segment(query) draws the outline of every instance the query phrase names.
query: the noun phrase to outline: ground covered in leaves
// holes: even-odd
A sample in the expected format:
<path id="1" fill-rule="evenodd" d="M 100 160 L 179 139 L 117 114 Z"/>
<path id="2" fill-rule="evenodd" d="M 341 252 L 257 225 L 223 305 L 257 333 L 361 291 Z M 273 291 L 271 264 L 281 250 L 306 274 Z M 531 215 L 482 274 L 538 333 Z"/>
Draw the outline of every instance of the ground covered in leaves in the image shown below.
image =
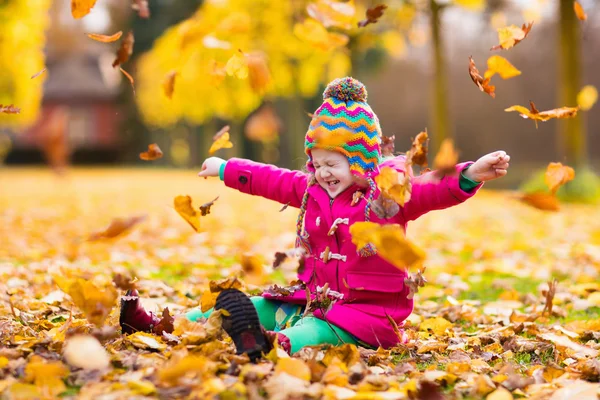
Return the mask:
<path id="1" fill-rule="evenodd" d="M 159 313 L 167 306 L 172 316 L 198 306 L 209 291 L 209 282 L 238 275 L 247 292 L 258 292 L 272 283 L 285 284 L 294 278 L 297 262 L 290 259 L 274 270 L 272 266 L 275 252 L 291 249 L 294 239 L 296 211 L 268 201 L 234 192 L 216 180 L 198 179 L 194 171 L 96 169 L 71 171 L 61 179 L 44 170 L 5 170 L 0 176 L 0 284 L 2 299 L 0 306 L 0 390 L 5 398 L 211 398 L 236 399 L 240 398 L 475 399 L 597 399 L 600 383 L 600 207 L 563 205 L 560 212 L 544 212 L 527 206 L 510 193 L 481 192 L 467 204 L 428 215 L 409 225 L 408 237 L 427 252 L 425 276 L 429 282 L 416 293 L 416 308 L 404 327 L 411 341 L 392 350 L 356 348 L 349 345 L 333 348 L 306 348 L 291 359 L 276 349 L 260 365 L 249 364 L 244 357 L 235 356 L 231 342 L 213 321 L 193 324 L 175 316 L 173 334 L 121 334 L 118 325 L 118 298 L 132 277 L 147 307 Z M 179 195 L 191 195 L 195 208 L 218 197 L 208 215 L 200 217 L 200 233 L 195 232 L 173 209 L 173 199 Z M 107 228 L 116 217 L 133 226 L 114 239 Z"/>

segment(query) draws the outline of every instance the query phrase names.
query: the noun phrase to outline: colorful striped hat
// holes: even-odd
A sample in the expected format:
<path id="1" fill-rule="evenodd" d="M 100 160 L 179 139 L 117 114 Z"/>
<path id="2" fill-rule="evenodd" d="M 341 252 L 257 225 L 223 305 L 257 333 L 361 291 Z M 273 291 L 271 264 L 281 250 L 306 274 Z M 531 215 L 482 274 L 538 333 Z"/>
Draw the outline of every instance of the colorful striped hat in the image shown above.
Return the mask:
<path id="1" fill-rule="evenodd" d="M 337 151 L 345 155 L 349 162 L 352 174 L 365 179 L 377 175 L 381 154 L 381 130 L 378 119 L 367 102 L 367 92 L 365 86 L 357 80 L 351 77 L 345 77 L 334 80 L 327 85 L 323 95 L 324 101 L 314 114 L 305 138 L 305 151 L 308 156 L 307 169 L 311 172 L 315 171 L 312 164 L 311 149 L 316 148 Z"/>

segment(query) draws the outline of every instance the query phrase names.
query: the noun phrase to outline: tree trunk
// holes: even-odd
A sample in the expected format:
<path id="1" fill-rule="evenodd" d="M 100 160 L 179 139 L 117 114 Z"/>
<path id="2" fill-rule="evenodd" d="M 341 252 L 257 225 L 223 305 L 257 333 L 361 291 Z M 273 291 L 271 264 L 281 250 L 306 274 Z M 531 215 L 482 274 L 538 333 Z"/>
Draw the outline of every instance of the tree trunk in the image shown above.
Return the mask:
<path id="1" fill-rule="evenodd" d="M 580 24 L 574 12 L 572 0 L 559 0 L 559 12 L 560 16 L 559 29 L 559 56 L 558 60 L 559 82 L 559 107 L 566 106 L 575 106 L 581 78 L 580 74 L 582 61 L 581 54 Z M 558 121 L 558 145 L 559 153 L 564 160 L 575 167 L 583 167 L 587 161 L 586 152 L 586 136 L 581 116 Z"/>
<path id="2" fill-rule="evenodd" d="M 443 9 L 435 0 L 430 0 L 431 17 L 430 21 L 433 53 L 432 55 L 434 66 L 434 77 L 432 81 L 430 123 L 432 128 L 428 130 L 431 138 L 432 149 L 437 152 L 442 141 L 453 136 L 449 112 L 448 99 L 447 95 L 448 91 L 448 83 L 446 73 L 446 66 L 441 28 L 441 17 Z"/>

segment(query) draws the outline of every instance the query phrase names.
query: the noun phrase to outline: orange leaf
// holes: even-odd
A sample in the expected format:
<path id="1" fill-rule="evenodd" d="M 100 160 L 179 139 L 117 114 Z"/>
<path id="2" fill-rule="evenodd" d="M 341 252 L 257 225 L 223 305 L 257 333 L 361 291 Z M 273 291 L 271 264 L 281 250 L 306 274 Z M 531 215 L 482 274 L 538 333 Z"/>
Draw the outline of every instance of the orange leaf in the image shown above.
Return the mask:
<path id="1" fill-rule="evenodd" d="M 380 172 L 376 177 L 375 180 L 379 188 L 384 195 L 392 199 L 397 203 L 402 206 L 410 200 L 412 187 L 411 186 L 410 178 L 405 175 L 398 172 L 394 169 L 390 167 L 383 167 Z"/>
<path id="2" fill-rule="evenodd" d="M 232 148 L 233 144 L 230 141 L 229 126 L 227 125 L 214 135 L 213 139 L 214 141 L 209 150 L 209 154 L 213 154 L 220 149 L 225 148 Z"/>
<path id="3" fill-rule="evenodd" d="M 473 58 L 469 56 L 469 74 L 474 83 L 478 86 L 481 91 L 489 94 L 493 98 L 495 98 L 495 86 L 490 85 L 490 78 L 484 79 L 480 74 L 478 70 L 475 65 Z"/>
<path id="4" fill-rule="evenodd" d="M 428 143 L 429 139 L 428 137 L 427 130 L 426 130 L 419 133 L 414 139 L 411 144 L 411 148 L 407 154 L 406 165 L 417 165 L 422 167 L 426 167 L 428 163 L 427 159 Z"/>
<path id="5" fill-rule="evenodd" d="M 204 204 L 199 207 L 202 216 L 206 216 L 204 215 L 210 214 L 210 208 L 219 197 L 218 195 L 215 199 L 210 202 Z"/>
<path id="6" fill-rule="evenodd" d="M 509 26 L 498 29 L 499 45 L 493 46 L 490 50 L 510 49 L 520 42 L 525 39 L 531 30 L 534 22 L 533 21 L 528 24 L 523 24 L 521 29 L 514 25 Z"/>
<path id="7" fill-rule="evenodd" d="M 118 31 L 118 32 L 114 34 L 109 36 L 107 35 L 90 33 L 86 33 L 87 36 L 92 39 L 103 43 L 109 43 L 114 42 L 119 39 L 122 35 L 123 31 Z"/>
<path id="8" fill-rule="evenodd" d="M 103 231 L 93 233 L 88 237 L 88 241 L 94 241 L 104 239 L 108 239 L 116 237 L 122 234 L 146 218 L 146 215 L 141 215 L 133 217 L 125 218 L 117 218 L 113 219 L 108 227 Z"/>
<path id="9" fill-rule="evenodd" d="M 274 108 L 270 104 L 266 104 L 249 117 L 245 126 L 245 134 L 248 139 L 256 141 L 267 142 L 271 142 L 277 138 L 282 127 L 282 123 L 280 119 L 277 115 Z"/>
<path id="10" fill-rule="evenodd" d="M 132 76 L 123 69 L 120 66 L 119 68 L 120 70 L 127 78 L 129 80 L 132 87 L 133 92 L 134 96 L 135 94 L 134 80 Z"/>
<path id="11" fill-rule="evenodd" d="M 162 151 L 156 143 L 155 143 L 148 145 L 148 151 L 146 152 L 140 153 L 140 159 L 147 161 L 150 161 L 158 159 L 163 157 L 163 153 Z"/>
<path id="12" fill-rule="evenodd" d="M 573 168 L 567 166 L 563 166 L 562 163 L 553 163 L 551 162 L 548 166 L 545 175 L 545 182 L 553 195 L 557 191 L 559 187 L 575 178 L 575 172 Z"/>
<path id="13" fill-rule="evenodd" d="M 150 13 L 147 0 L 134 0 L 134 2 L 132 5 L 132 9 L 138 12 L 138 16 L 141 18 L 146 19 L 150 17 Z"/>
<path id="14" fill-rule="evenodd" d="M 46 69 L 48 68 L 43 68 L 42 70 L 33 75 L 32 75 L 30 79 L 33 79 L 39 76 L 48 70 Z"/>
<path id="15" fill-rule="evenodd" d="M 445 139 L 440 146 L 440 149 L 436 155 L 433 164 L 433 168 L 445 174 L 451 174 L 455 172 L 455 167 L 458 161 L 459 154 L 454 147 L 452 139 Z"/>
<path id="16" fill-rule="evenodd" d="M 192 204 L 192 198 L 188 195 L 184 196 L 180 195 L 174 199 L 174 207 L 177 212 L 196 232 L 200 232 L 200 223 L 199 218 L 201 214 L 195 210 Z"/>
<path id="17" fill-rule="evenodd" d="M 252 89 L 257 92 L 261 93 L 266 90 L 271 81 L 271 76 L 264 53 L 254 52 L 255 53 L 245 54 L 248 67 L 249 81 Z"/>
<path id="18" fill-rule="evenodd" d="M 170 99 L 172 99 L 173 94 L 174 90 L 175 80 L 178 74 L 177 70 L 173 70 L 168 73 L 167 73 L 163 82 L 162 85 L 165 96 L 169 98 Z"/>
<path id="19" fill-rule="evenodd" d="M 71 0 L 71 8 L 72 16 L 76 19 L 82 18 L 89 13 L 91 9 L 95 6 L 96 0 Z"/>
<path id="20" fill-rule="evenodd" d="M 573 3 L 575 13 L 578 19 L 582 21 L 586 21 L 587 20 L 587 16 L 581 5 L 578 1 L 574 1 L 574 5 Z"/>
<path id="21" fill-rule="evenodd" d="M 387 8 L 387 5 L 383 4 L 380 4 L 376 6 L 368 9 L 367 8 L 366 15 L 367 18 L 363 20 L 358 22 L 358 27 L 364 27 L 369 24 L 373 24 L 377 22 Z"/>
<path id="22" fill-rule="evenodd" d="M 530 101 L 530 110 L 528 110 L 523 106 L 518 105 L 512 106 L 504 110 L 507 112 L 515 111 L 519 112 L 522 117 L 527 119 L 528 118 L 534 120 L 537 128 L 537 121 L 541 121 L 544 122 L 550 119 L 556 118 L 560 119 L 571 118 L 576 116 L 578 111 L 580 108 L 579 106 L 575 107 L 563 107 L 555 109 L 539 112 L 532 101 Z"/>
<path id="23" fill-rule="evenodd" d="M 133 51 L 134 39 L 133 31 L 129 31 L 121 43 L 121 45 L 117 52 L 116 58 L 111 66 L 115 67 L 127 62 Z"/>
<path id="24" fill-rule="evenodd" d="M 15 114 L 19 114 L 21 110 L 20 108 L 14 106 L 13 104 L 4 106 L 1 103 L 0 105 L 0 113 Z"/>
<path id="25" fill-rule="evenodd" d="M 523 194 L 518 199 L 529 205 L 538 209 L 548 211 L 557 211 L 560 209 L 560 205 L 558 199 L 553 195 L 542 192 L 535 192 L 537 193 Z"/>

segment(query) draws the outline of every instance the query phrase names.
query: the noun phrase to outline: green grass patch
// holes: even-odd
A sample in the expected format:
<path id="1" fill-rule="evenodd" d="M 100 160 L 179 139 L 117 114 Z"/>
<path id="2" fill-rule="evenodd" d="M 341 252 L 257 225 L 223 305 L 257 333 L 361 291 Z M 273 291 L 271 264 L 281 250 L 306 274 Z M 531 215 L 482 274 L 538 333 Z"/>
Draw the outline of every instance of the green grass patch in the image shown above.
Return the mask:
<path id="1" fill-rule="evenodd" d="M 470 289 L 458 295 L 460 300 L 479 300 L 483 302 L 497 301 L 499 297 L 506 289 L 499 286 L 494 286 L 494 281 L 502 279 L 508 281 L 513 289 L 522 294 L 537 292 L 537 287 L 542 282 L 531 278 L 523 278 L 514 276 L 509 274 L 495 273 L 484 273 L 470 276 L 467 279 Z"/>
<path id="2" fill-rule="evenodd" d="M 550 322 L 557 322 L 563 324 L 573 321 L 582 320 L 589 320 L 600 319 L 600 307 L 595 306 L 584 310 L 580 310 L 572 311 L 566 317 L 562 318 L 553 317 Z"/>

